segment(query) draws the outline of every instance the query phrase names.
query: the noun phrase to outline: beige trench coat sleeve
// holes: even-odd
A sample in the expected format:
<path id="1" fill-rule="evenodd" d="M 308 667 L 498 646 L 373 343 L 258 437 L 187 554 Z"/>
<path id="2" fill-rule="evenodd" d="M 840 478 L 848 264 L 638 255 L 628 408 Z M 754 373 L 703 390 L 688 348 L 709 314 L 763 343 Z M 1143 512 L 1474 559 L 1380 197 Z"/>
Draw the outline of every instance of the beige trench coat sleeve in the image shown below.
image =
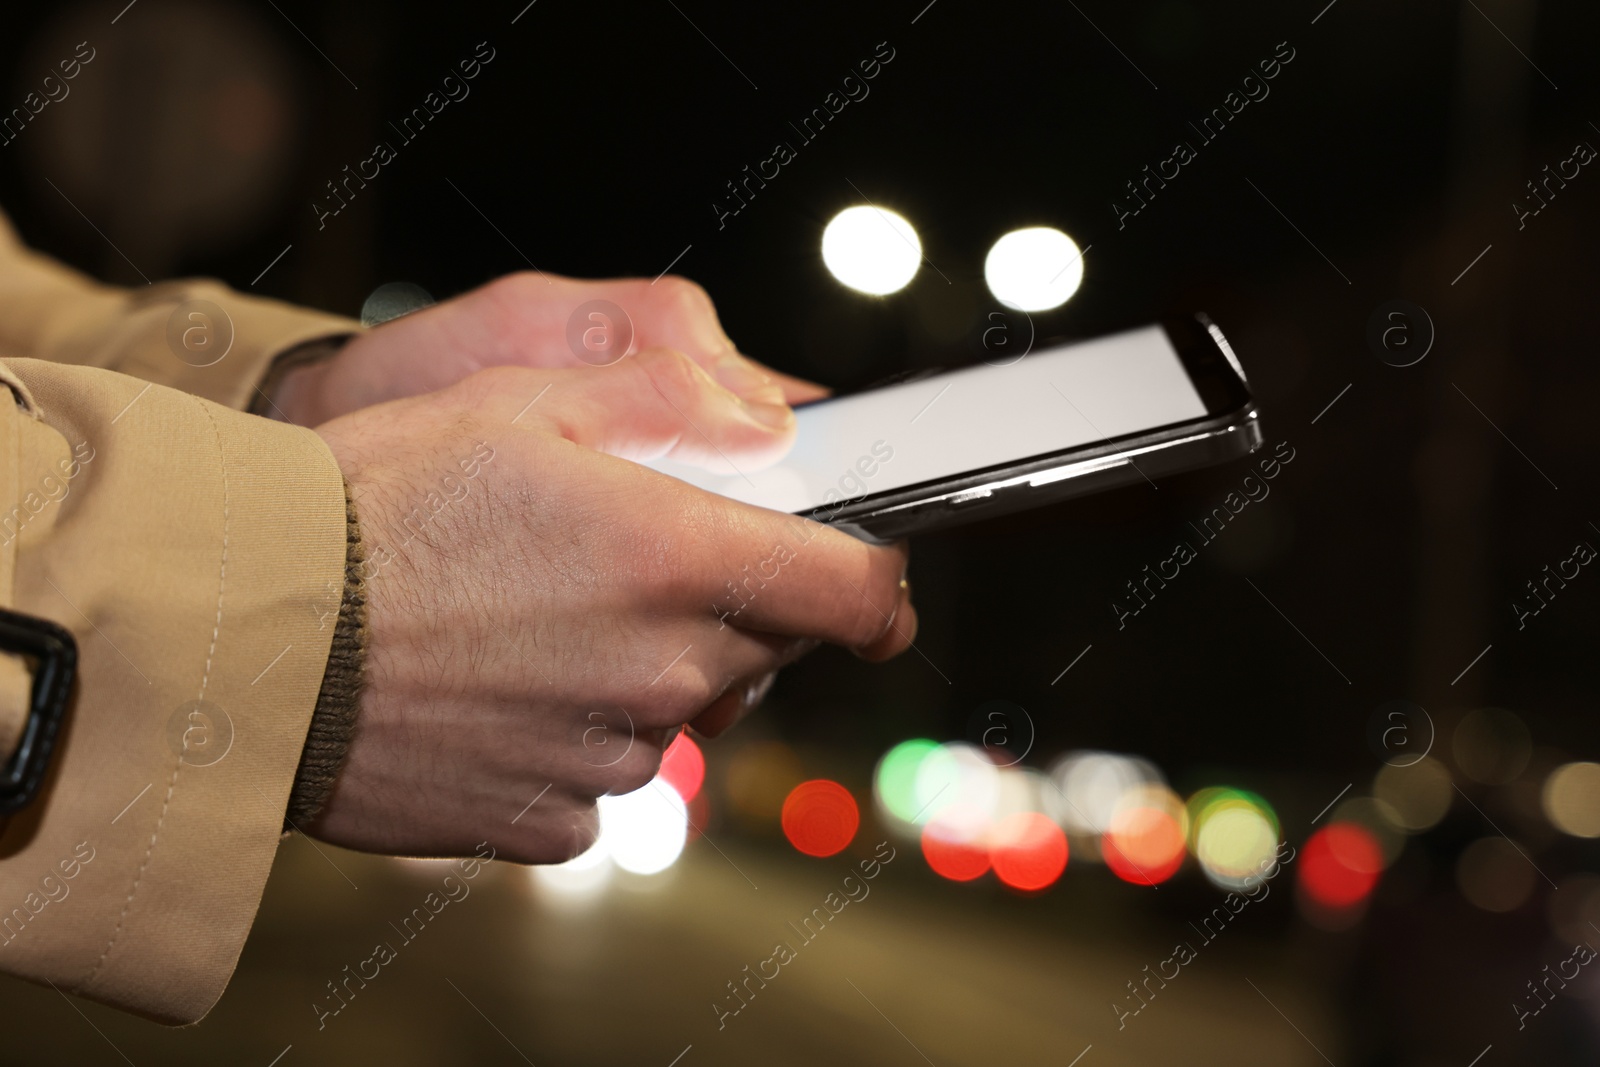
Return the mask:
<path id="1" fill-rule="evenodd" d="M 341 473 L 322 440 L 310 431 L 239 412 L 271 358 L 288 347 L 352 328 L 343 320 L 237 296 L 210 282 L 127 292 L 101 287 L 13 245 L 0 248 L 0 386 L 0 487 L 0 606 L 55 621 L 73 633 L 79 646 L 78 680 L 42 795 L 0 829 L 0 969 L 174 1024 L 199 1020 L 217 1000 L 230 976 L 258 906 L 328 657 L 345 574 L 346 514 Z M 233 350 L 211 368 L 195 368 L 171 356 L 164 325 L 175 303 L 197 291 L 229 311 L 235 332 Z M 0 706 L 0 759 L 10 753 L 21 721 L 14 698 Z M 101 367 L 162 379 L 210 399 Z"/>
<path id="2" fill-rule="evenodd" d="M 5 216 L 0 212 L 0 355 L 103 367 L 188 392 L 242 411 L 249 407 L 270 364 L 279 355 L 301 345 L 349 336 L 362 328 L 355 320 L 239 293 L 212 279 L 185 279 L 126 289 L 103 285 L 21 245 Z"/>

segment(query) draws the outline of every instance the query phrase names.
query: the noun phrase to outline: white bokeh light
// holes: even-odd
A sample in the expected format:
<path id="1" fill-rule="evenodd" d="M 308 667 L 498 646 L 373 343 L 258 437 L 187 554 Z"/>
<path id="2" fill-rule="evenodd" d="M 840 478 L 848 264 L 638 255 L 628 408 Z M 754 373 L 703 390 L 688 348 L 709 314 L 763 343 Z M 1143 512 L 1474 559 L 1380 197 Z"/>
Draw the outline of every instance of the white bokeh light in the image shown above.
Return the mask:
<path id="1" fill-rule="evenodd" d="M 1159 770 L 1146 760 L 1116 753 L 1096 751 L 1076 751 L 1064 755 L 1053 764 L 1049 775 L 1056 785 L 1042 794 L 1046 810 L 1068 833 L 1099 836 L 1107 831 L 1126 797 L 1143 788 L 1164 783 Z"/>
<path id="2" fill-rule="evenodd" d="M 985 279 L 993 295 L 1004 305 L 1024 311 L 1041 311 L 1055 308 L 1065 303 L 1080 287 L 1084 274 L 1083 256 L 1077 244 L 1065 232 L 1049 227 L 1034 227 L 1009 232 L 994 243 L 985 261 Z"/>
<path id="3" fill-rule="evenodd" d="M 980 839 L 993 820 L 1002 796 L 1001 772 L 984 751 L 966 742 L 950 742 L 938 747 L 918 768 L 914 784 L 917 801 L 922 813 L 918 819 L 936 831 L 936 835 L 945 841 L 969 843 Z"/>
<path id="4" fill-rule="evenodd" d="M 618 796 L 603 796 L 598 799 L 601 844 L 619 868 L 637 874 L 655 874 L 672 865 L 682 852 L 687 839 L 687 813 L 685 805 L 678 793 L 657 779 L 639 790 Z"/>
<path id="5" fill-rule="evenodd" d="M 842 283 L 859 291 L 875 295 L 885 295 L 903 288 L 916 274 L 922 255 L 920 240 L 911 224 L 897 213 L 873 206 L 855 206 L 840 212 L 825 228 L 822 240 L 822 253 L 827 269 Z"/>
<path id="6" fill-rule="evenodd" d="M 561 864 L 535 866 L 529 869 L 536 885 L 561 895 L 587 896 L 603 888 L 611 881 L 615 866 L 605 844 L 598 839 L 587 851 Z"/>

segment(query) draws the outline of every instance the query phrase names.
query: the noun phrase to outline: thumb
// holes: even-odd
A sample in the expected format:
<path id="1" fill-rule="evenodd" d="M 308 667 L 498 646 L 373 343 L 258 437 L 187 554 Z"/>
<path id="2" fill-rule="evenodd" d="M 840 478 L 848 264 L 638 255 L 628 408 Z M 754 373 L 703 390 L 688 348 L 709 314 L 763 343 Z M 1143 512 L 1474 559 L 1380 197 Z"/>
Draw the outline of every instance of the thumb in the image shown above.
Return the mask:
<path id="1" fill-rule="evenodd" d="M 786 404 L 746 400 L 719 384 L 690 357 L 672 349 L 654 348 L 638 352 L 608 366 L 568 370 L 533 370 L 503 366 L 478 372 L 464 382 L 488 412 L 525 426 L 541 427 L 584 447 L 640 462 L 668 458 L 724 474 L 759 469 L 779 460 L 794 444 L 795 414 Z"/>

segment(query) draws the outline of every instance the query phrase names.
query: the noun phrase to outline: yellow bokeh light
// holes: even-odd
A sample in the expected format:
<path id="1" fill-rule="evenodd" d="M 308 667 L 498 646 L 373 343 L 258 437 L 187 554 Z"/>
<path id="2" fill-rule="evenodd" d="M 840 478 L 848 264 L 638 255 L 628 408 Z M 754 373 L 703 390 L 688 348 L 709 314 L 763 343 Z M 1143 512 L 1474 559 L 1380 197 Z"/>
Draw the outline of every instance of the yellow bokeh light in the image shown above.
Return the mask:
<path id="1" fill-rule="evenodd" d="M 1542 796 L 1544 811 L 1552 823 L 1565 833 L 1582 838 L 1600 837 L 1600 765 L 1592 762 L 1573 762 L 1557 768 L 1545 781 Z"/>
<path id="2" fill-rule="evenodd" d="M 1412 764 L 1401 766 L 1387 765 L 1377 774 L 1373 788 L 1375 796 L 1386 803 L 1394 813 L 1396 826 L 1413 833 L 1429 829 L 1441 821 L 1451 805 L 1453 794 L 1452 780 L 1448 769 L 1439 761 L 1426 757 Z"/>
<path id="3" fill-rule="evenodd" d="M 1276 817 L 1264 800 L 1241 790 L 1214 788 L 1200 791 L 1189 802 L 1194 836 L 1194 853 L 1207 877 L 1217 885 L 1230 889 L 1245 888 L 1272 870 L 1279 842 Z"/>

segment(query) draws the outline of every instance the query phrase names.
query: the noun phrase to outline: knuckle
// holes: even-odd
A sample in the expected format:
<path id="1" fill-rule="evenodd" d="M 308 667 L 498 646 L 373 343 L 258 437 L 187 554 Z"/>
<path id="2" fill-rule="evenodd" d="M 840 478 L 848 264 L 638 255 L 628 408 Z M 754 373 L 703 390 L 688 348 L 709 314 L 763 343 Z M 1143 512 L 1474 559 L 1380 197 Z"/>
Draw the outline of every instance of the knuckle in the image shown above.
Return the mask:
<path id="1" fill-rule="evenodd" d="M 519 301 L 531 295 L 535 284 L 542 281 L 534 271 L 521 270 L 511 272 L 488 283 L 485 288 L 500 300 Z"/>
<path id="2" fill-rule="evenodd" d="M 623 795 L 647 787 L 659 772 L 662 756 L 661 751 L 649 745 L 637 745 L 631 754 L 610 771 L 607 791 L 609 795 Z"/>
<path id="3" fill-rule="evenodd" d="M 575 858 L 589 849 L 599 837 L 599 808 L 592 797 L 571 797 L 549 810 L 539 819 L 525 819 L 517 829 L 521 832 L 502 849 L 500 857 L 517 863 L 538 865 L 559 864 Z"/>
<path id="4" fill-rule="evenodd" d="M 508 393 L 525 382 L 526 369 L 508 366 L 490 366 L 473 372 L 461 381 L 460 387 L 470 401 L 479 402 L 490 397 Z"/>
<path id="5" fill-rule="evenodd" d="M 576 807 L 570 815 L 571 833 L 564 838 L 557 838 L 554 862 L 565 862 L 583 854 L 598 840 L 600 829 L 598 805 L 591 801 Z"/>
<path id="6" fill-rule="evenodd" d="M 711 310 L 712 302 L 708 293 L 701 285 L 687 278 L 677 275 L 670 275 L 660 278 L 656 285 L 662 292 L 662 298 L 668 308 L 675 312 L 691 314 L 704 314 Z"/>
<path id="7" fill-rule="evenodd" d="M 655 685 L 664 690 L 652 700 L 645 714 L 650 726 L 673 726 L 685 723 L 712 701 L 717 696 L 717 688 L 709 677 L 701 670 L 681 666 Z"/>
<path id="8" fill-rule="evenodd" d="M 635 526 L 626 544 L 637 586 L 652 603 L 713 611 L 717 597 L 728 595 L 721 585 L 725 558 L 714 548 L 722 539 L 727 502 L 720 498 L 685 487 L 670 486 L 666 492 L 650 497 L 648 520 Z"/>
<path id="9" fill-rule="evenodd" d="M 650 378 L 657 389 L 667 396 L 684 397 L 698 390 L 707 379 L 706 375 L 692 359 L 681 351 L 665 348 L 656 348 L 641 354 L 638 365 Z"/>

